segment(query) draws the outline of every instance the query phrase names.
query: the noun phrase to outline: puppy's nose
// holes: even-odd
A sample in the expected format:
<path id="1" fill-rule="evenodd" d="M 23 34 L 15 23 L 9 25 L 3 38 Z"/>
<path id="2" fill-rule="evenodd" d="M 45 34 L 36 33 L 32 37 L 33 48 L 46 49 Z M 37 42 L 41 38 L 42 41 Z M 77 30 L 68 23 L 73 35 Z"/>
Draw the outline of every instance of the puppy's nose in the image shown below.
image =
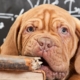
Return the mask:
<path id="1" fill-rule="evenodd" d="M 38 42 L 41 47 L 46 49 L 47 48 L 51 48 L 52 47 L 52 43 L 51 39 L 46 37 L 41 37 L 43 38 L 39 38 L 38 41 Z"/>

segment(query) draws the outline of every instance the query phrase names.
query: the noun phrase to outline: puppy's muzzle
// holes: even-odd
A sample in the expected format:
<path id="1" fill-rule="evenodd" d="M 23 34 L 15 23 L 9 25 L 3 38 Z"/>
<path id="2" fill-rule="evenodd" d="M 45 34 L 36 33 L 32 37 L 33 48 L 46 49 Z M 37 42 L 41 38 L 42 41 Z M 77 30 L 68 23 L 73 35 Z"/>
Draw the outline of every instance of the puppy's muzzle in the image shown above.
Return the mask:
<path id="1" fill-rule="evenodd" d="M 42 37 L 37 40 L 39 45 L 40 49 L 44 51 L 45 50 L 46 51 L 51 48 L 53 44 L 52 43 L 51 39 L 47 37 Z"/>

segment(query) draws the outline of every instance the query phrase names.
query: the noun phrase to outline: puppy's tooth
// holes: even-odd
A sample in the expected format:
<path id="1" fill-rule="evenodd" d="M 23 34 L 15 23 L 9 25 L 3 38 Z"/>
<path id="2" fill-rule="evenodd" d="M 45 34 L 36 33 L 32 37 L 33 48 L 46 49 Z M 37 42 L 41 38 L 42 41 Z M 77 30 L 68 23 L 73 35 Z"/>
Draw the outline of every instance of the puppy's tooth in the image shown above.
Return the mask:
<path id="1" fill-rule="evenodd" d="M 62 72 L 58 73 L 59 80 L 62 76 L 62 73 L 60 73 Z"/>
<path id="2" fill-rule="evenodd" d="M 41 62 L 38 62 L 40 66 L 43 62 L 39 61 Z"/>
<path id="3" fill-rule="evenodd" d="M 65 73 L 62 73 L 62 77 L 66 76 L 65 75 Z"/>
<path id="4" fill-rule="evenodd" d="M 36 57 L 33 59 L 37 60 L 42 59 L 40 57 Z"/>
<path id="5" fill-rule="evenodd" d="M 57 77 L 57 72 L 55 72 L 55 77 Z"/>
<path id="6" fill-rule="evenodd" d="M 55 76 L 56 75 L 53 71 L 53 76 Z"/>

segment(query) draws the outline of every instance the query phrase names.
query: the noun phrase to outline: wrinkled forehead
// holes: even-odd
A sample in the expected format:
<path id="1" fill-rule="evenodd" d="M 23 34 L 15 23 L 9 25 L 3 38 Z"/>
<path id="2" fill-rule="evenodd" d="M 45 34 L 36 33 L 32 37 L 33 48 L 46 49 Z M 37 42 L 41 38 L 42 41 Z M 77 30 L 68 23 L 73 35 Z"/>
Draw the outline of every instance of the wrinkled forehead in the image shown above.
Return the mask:
<path id="1" fill-rule="evenodd" d="M 23 14 L 22 22 L 22 26 L 25 22 L 32 20 L 31 21 L 33 20 L 33 22 L 38 20 L 35 19 L 38 18 L 36 19 L 41 19 L 41 20 L 43 23 L 43 25 L 47 25 L 51 23 L 49 22 L 52 22 L 57 19 L 58 20 L 62 20 L 63 22 L 67 22 L 69 25 L 74 26 L 75 25 L 73 20 L 72 19 L 71 15 L 65 10 L 59 7 L 51 5 L 42 5 L 44 6 L 40 6 L 32 9 Z"/>
<path id="2" fill-rule="evenodd" d="M 24 20 L 26 17 L 26 20 L 30 18 L 31 18 L 36 15 L 38 17 L 40 14 L 44 16 L 45 12 L 49 12 L 50 13 L 54 16 L 61 16 L 66 17 L 66 15 L 69 16 L 71 15 L 65 10 L 57 6 L 48 4 L 43 4 L 45 5 L 41 5 L 31 9 L 24 13 L 23 18 Z"/>

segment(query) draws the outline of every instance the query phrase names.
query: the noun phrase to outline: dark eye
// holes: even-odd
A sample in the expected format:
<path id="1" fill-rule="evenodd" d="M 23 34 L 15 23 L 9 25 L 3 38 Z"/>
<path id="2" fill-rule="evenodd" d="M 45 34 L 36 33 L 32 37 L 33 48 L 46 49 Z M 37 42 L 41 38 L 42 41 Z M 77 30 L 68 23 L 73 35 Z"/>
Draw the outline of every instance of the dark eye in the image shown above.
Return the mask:
<path id="1" fill-rule="evenodd" d="M 64 27 L 60 30 L 62 30 L 62 33 L 67 33 L 68 32 L 67 28 Z"/>
<path id="2" fill-rule="evenodd" d="M 27 32 L 34 32 L 35 30 L 36 29 L 32 26 L 30 26 L 27 28 Z"/>
<path id="3" fill-rule="evenodd" d="M 60 27 L 58 30 L 59 33 L 62 34 L 67 35 L 68 33 L 68 29 L 65 27 Z"/>

